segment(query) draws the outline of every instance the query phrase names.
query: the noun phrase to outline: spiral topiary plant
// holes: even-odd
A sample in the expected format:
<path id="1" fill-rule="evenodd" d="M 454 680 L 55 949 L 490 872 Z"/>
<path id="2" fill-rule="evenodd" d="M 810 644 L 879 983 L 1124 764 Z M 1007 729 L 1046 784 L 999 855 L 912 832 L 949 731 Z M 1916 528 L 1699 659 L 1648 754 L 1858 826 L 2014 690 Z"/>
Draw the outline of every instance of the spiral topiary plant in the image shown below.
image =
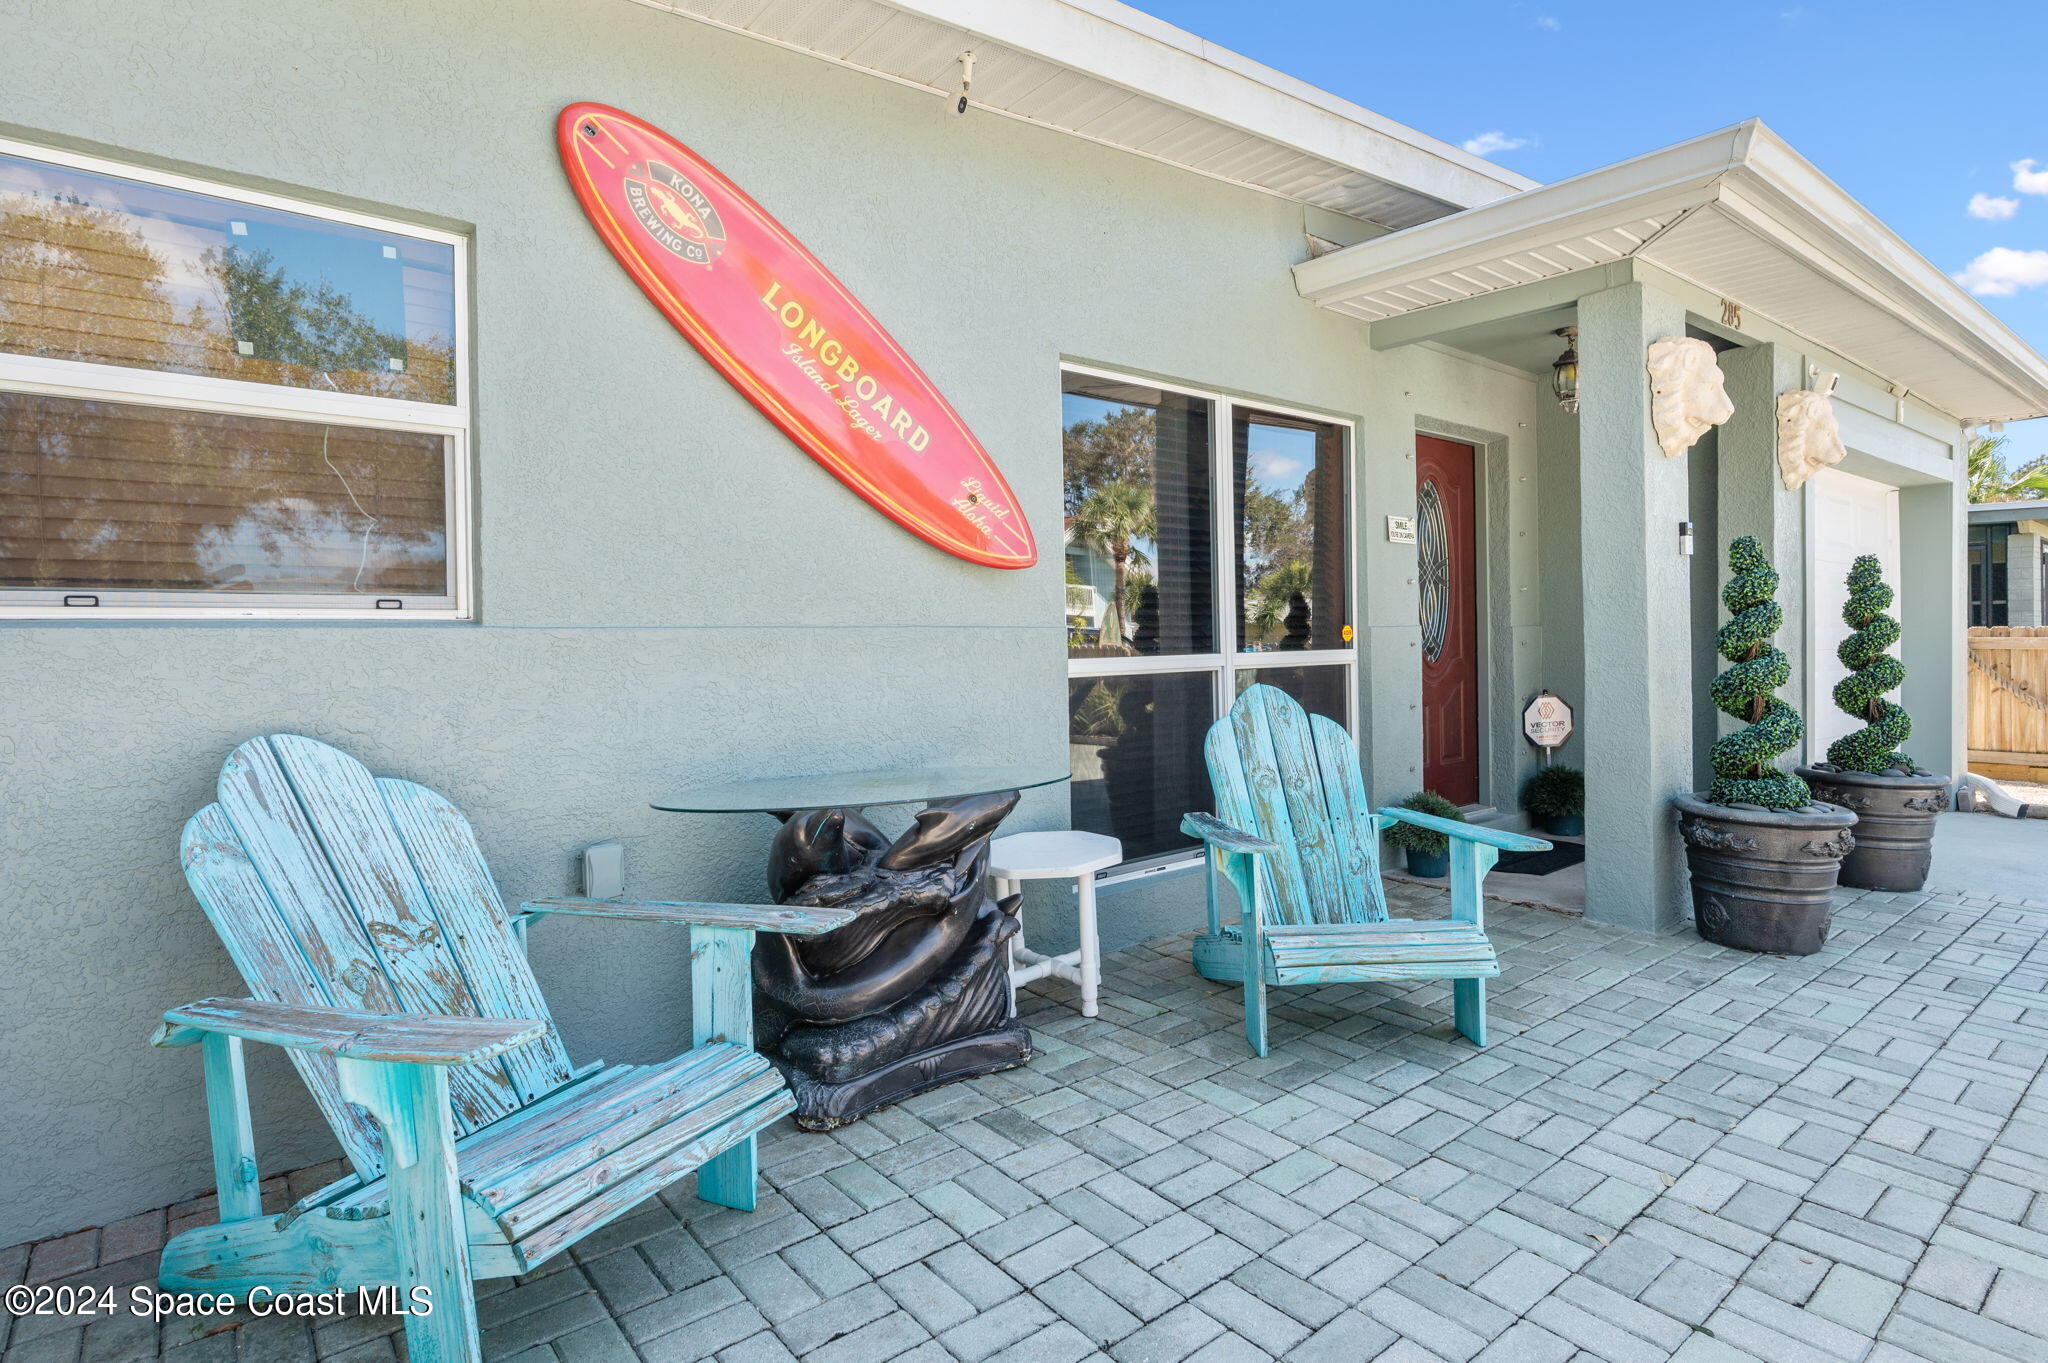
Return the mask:
<path id="1" fill-rule="evenodd" d="M 1842 617 L 1854 632 L 1839 645 L 1838 656 L 1851 673 L 1834 687 L 1833 697 L 1839 709 L 1865 723 L 1865 727 L 1831 743 L 1827 755 L 1829 763 L 1846 770 L 1876 774 L 1895 768 L 1913 772 L 1913 761 L 1897 747 L 1911 735 L 1911 719 L 1904 707 L 1884 699 L 1884 693 L 1901 687 L 1906 675 L 1902 662 L 1887 651 L 1902 635 L 1899 621 L 1885 612 L 1894 599 L 1894 590 L 1883 581 L 1881 563 L 1875 555 L 1857 557 L 1846 580 L 1849 590 Z"/>
<path id="2" fill-rule="evenodd" d="M 1756 539 L 1746 535 L 1730 543 L 1729 564 L 1732 574 L 1722 598 L 1732 617 L 1717 633 L 1717 649 L 1730 666 L 1713 679 L 1711 699 L 1722 712 L 1745 723 L 1746 727 L 1717 739 L 1710 753 L 1716 778 L 1707 796 L 1712 803 L 1780 810 L 1798 809 L 1811 802 L 1811 792 L 1802 778 L 1775 767 L 1775 759 L 1798 744 L 1804 735 L 1804 724 L 1796 709 L 1772 693 L 1790 679 L 1788 656 L 1771 642 L 1783 622 L 1783 610 L 1774 599 L 1779 578 Z"/>

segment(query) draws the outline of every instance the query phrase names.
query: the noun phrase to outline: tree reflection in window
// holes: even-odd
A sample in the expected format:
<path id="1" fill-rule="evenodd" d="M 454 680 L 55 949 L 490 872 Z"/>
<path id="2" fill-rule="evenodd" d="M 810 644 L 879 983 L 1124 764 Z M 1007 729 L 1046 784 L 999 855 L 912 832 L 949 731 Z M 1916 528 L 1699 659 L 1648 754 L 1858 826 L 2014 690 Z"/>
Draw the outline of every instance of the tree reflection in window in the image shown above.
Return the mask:
<path id="1" fill-rule="evenodd" d="M 448 243 L 0 152 L 0 352 L 101 366 L 90 384 L 123 391 L 106 400 L 0 392 L 0 586 L 312 594 L 444 595 L 448 590 L 446 435 L 244 415 L 131 400 L 122 371 L 146 370 L 442 405 L 455 403 L 455 248 Z"/>
<path id="2" fill-rule="evenodd" d="M 441 435 L 22 393 L 0 393 L 0 563 L 0 587 L 439 595 L 447 592 L 445 438 Z"/>
<path id="3" fill-rule="evenodd" d="M 1215 647 L 1208 403 L 1130 383 L 1068 375 L 1062 403 L 1068 643 L 1072 657 L 1147 656 L 1210 651 Z"/>
<path id="4" fill-rule="evenodd" d="M 1343 440 L 1335 425 L 1240 412 L 1235 421 L 1239 567 L 1239 642 L 1241 650 L 1253 652 L 1343 648 L 1349 645 L 1343 517 Z"/>
<path id="5" fill-rule="evenodd" d="M 0 350 L 35 356 L 445 404 L 454 402 L 453 247 L 443 243 L 0 154 Z"/>

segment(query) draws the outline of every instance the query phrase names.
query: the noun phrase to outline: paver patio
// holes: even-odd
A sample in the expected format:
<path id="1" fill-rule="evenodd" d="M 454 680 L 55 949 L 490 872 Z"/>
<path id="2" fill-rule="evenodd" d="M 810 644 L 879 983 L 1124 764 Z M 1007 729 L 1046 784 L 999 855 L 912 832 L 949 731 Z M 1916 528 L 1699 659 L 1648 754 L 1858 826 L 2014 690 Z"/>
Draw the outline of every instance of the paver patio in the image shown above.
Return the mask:
<path id="1" fill-rule="evenodd" d="M 932 1093 L 829 1137 L 781 1131 L 762 1148 L 767 1189 L 751 1217 L 695 1202 L 686 1182 L 526 1280 L 485 1284 L 480 1308 L 488 1358 L 529 1363 L 954 1360 L 1202 1359 L 1462 1360 L 2024 1360 L 2048 1355 L 2048 900 L 1841 893 L 1831 947 L 1811 959 L 1755 958 L 1680 935 L 1637 937 L 1538 909 L 1489 905 L 1489 924 L 1507 967 L 1491 998 L 1495 1044 L 1477 1052 L 1451 1032 L 1448 986 L 1337 986 L 1276 996 L 1270 1059 L 1248 1054 L 1236 990 L 1196 978 L 1182 937 L 1109 956 L 1100 1019 L 1079 1019 L 1059 989 L 1025 995 L 1041 1054 L 1028 1068 Z M 158 1355 L 188 1363 L 390 1360 L 400 1344 L 393 1318 L 154 1325 L 123 1317 L 14 1320 L 4 1363 L 115 1363 Z M 0 1282 L 147 1283 L 163 1233 L 210 1215 L 204 1201 L 0 1253 Z M 1394 884 L 1395 911 L 1427 917 L 1442 892 Z M 292 1178 L 291 1191 L 331 1176 L 325 1168 Z"/>

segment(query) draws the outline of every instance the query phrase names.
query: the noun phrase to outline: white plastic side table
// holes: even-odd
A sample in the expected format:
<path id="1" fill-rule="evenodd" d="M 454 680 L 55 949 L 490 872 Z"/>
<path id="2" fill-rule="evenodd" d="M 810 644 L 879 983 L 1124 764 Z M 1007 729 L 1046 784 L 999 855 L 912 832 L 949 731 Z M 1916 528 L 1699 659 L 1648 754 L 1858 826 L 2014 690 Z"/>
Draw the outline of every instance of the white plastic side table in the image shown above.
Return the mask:
<path id="1" fill-rule="evenodd" d="M 1076 983 L 1080 989 L 1080 1013 L 1087 1017 L 1097 1017 L 1101 972 L 1093 874 L 1122 861 L 1121 843 L 1115 838 L 1083 831 L 1069 830 L 1014 834 L 996 839 L 991 846 L 990 876 L 995 880 L 998 899 L 1021 892 L 1023 881 L 1039 879 L 1073 879 L 1077 882 L 1079 949 L 1060 956 L 1046 956 L 1027 949 L 1021 929 L 1010 945 L 1010 980 L 1013 990 L 1039 978 L 1056 977 Z"/>

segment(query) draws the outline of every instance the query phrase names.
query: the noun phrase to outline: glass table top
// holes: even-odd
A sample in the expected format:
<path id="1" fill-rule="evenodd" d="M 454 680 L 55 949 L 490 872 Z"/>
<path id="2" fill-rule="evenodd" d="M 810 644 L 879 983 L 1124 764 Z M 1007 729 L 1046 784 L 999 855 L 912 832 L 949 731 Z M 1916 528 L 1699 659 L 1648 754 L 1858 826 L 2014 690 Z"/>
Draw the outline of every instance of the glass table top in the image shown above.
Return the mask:
<path id="1" fill-rule="evenodd" d="M 1039 766 L 937 767 L 771 777 L 703 785 L 678 792 L 652 803 L 655 809 L 667 812 L 758 812 L 851 806 L 861 807 L 928 802 L 1000 791 L 1036 788 L 1070 780 L 1070 772 Z"/>

